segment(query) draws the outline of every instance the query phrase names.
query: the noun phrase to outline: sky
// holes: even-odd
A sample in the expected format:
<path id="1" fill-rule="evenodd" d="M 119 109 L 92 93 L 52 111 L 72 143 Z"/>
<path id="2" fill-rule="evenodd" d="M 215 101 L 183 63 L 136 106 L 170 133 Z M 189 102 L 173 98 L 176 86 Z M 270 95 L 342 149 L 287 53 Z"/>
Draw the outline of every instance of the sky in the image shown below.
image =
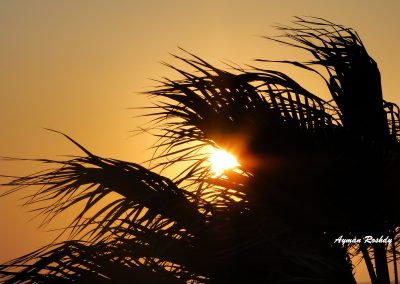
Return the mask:
<path id="1" fill-rule="evenodd" d="M 179 77 L 159 62 L 178 64 L 169 53 L 183 55 L 177 47 L 183 47 L 222 68 L 224 60 L 242 65 L 251 64 L 255 58 L 300 60 L 307 55 L 264 39 L 260 36 L 280 34 L 271 27 L 276 24 L 287 24 L 296 16 L 317 16 L 353 28 L 358 32 L 371 56 L 376 60 L 381 71 L 384 99 L 400 104 L 397 69 L 400 64 L 398 53 L 400 37 L 399 1 L 363 1 L 351 0 L 321 1 L 317 0 L 245 1 L 230 0 L 220 1 L 162 1 L 44 0 L 21 1 L 17 0 L 1 0 L 0 6 L 0 155 L 27 158 L 60 158 L 64 155 L 82 154 L 77 148 L 60 135 L 43 130 L 48 127 L 66 133 L 97 155 L 142 163 L 153 153 L 148 149 L 154 141 L 148 135 L 132 136 L 132 131 L 144 123 L 144 119 L 135 117 L 141 113 L 133 108 L 149 105 L 149 98 L 139 93 L 152 89 L 157 84 L 150 79 L 159 79 L 165 76 L 172 78 Z M 40 219 L 29 220 L 36 214 L 28 212 L 30 208 L 22 207 L 21 194 L 0 198 L 0 262 L 19 256 L 49 242 L 56 234 L 36 227 L 40 224 Z M 278 67 L 291 75 L 313 93 L 326 96 L 326 90 L 319 80 L 306 73 Z M 8 175 L 28 174 L 43 168 L 38 165 L 0 161 L 0 173 Z"/>

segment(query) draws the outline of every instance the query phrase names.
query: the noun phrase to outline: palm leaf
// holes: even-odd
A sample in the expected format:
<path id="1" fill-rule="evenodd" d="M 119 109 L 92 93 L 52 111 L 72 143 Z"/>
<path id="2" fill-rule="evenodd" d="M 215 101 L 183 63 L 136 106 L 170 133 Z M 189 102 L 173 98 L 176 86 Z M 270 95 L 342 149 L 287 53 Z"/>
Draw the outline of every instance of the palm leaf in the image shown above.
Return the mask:
<path id="1" fill-rule="evenodd" d="M 389 133 L 387 118 L 383 109 L 384 102 L 382 96 L 380 73 L 376 63 L 368 54 L 358 34 L 350 28 L 335 24 L 324 19 L 311 17 L 307 19 L 297 18 L 292 27 L 279 26 L 279 28 L 289 40 L 281 40 L 273 37 L 269 39 L 309 51 L 315 59 L 304 64 L 294 64 L 320 74 L 322 73 L 308 66 L 312 65 L 322 67 L 328 75 L 324 79 L 336 104 L 340 110 L 342 124 L 349 130 L 363 136 L 379 141 L 387 140 Z"/>
<path id="2" fill-rule="evenodd" d="M 272 39 L 279 42 L 309 51 L 315 59 L 304 63 L 286 60 L 282 61 L 318 74 L 326 83 L 332 95 L 333 101 L 326 101 L 313 94 L 282 72 L 254 67 L 250 69 L 232 68 L 228 71 L 217 68 L 195 55 L 183 50 L 185 56 L 173 56 L 188 66 L 189 71 L 166 64 L 180 74 L 180 79 L 165 79 L 159 82 L 159 87 L 147 93 L 155 100 L 154 105 L 146 109 L 157 140 L 152 160 L 156 164 L 151 170 L 134 163 L 96 156 L 69 137 L 64 135 L 86 153 L 86 157 L 75 157 L 66 161 L 38 160 L 46 163 L 55 164 L 58 168 L 25 177 L 15 178 L 6 185 L 12 187 L 8 194 L 29 186 L 42 186 L 26 199 L 26 204 L 40 206 L 35 209 L 45 216 L 44 225 L 68 209 L 81 205 L 80 211 L 67 229 L 71 232 L 71 240 L 52 245 L 0 266 L 0 276 L 11 283 L 77 282 L 116 283 L 128 280 L 150 283 L 230 283 L 234 282 L 287 283 L 355 283 L 350 256 L 363 253 L 373 281 L 387 282 L 387 247 L 376 245 L 361 247 L 331 243 L 339 234 L 347 237 L 386 234 L 393 235 L 392 259 L 396 260 L 400 214 L 395 210 L 399 196 L 394 176 L 400 165 L 399 132 L 399 113 L 397 105 L 383 101 L 378 68 L 353 30 L 318 18 L 297 19 L 292 27 L 278 27 L 289 40 Z M 211 171 L 207 150 L 220 147 L 238 155 L 240 165 L 215 176 Z M 185 166 L 173 180 L 156 173 L 180 163 Z M 372 194 L 374 210 L 370 210 Z M 371 258 L 377 264 L 374 269 Z"/>

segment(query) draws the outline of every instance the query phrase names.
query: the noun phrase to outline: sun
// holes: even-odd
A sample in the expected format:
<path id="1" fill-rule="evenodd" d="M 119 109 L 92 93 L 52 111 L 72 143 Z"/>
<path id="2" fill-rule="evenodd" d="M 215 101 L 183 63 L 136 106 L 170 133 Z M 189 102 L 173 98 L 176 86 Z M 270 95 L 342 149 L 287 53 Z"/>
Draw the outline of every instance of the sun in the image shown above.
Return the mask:
<path id="1" fill-rule="evenodd" d="M 209 157 L 209 161 L 211 165 L 211 171 L 217 176 L 222 175 L 225 170 L 233 168 L 237 166 L 239 166 L 239 164 L 237 160 L 233 155 L 226 151 L 218 149 L 213 152 Z"/>

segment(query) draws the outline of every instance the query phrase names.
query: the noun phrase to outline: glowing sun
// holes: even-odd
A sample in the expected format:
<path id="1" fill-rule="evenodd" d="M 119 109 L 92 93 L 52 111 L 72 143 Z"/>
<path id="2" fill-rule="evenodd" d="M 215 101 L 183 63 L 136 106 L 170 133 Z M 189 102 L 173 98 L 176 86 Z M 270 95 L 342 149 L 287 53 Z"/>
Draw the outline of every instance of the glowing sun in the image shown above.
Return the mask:
<path id="1" fill-rule="evenodd" d="M 239 166 L 239 164 L 236 158 L 231 154 L 223 150 L 216 150 L 216 151 L 211 154 L 210 153 L 209 159 L 211 166 L 211 171 L 215 173 L 215 175 L 221 175 L 225 170 Z"/>

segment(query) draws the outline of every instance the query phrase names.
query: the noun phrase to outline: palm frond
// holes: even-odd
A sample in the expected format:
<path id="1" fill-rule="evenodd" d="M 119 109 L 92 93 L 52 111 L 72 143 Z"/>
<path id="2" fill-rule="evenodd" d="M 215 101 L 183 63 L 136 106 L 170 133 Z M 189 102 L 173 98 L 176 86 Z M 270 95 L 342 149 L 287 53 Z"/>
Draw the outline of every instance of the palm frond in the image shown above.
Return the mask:
<path id="1" fill-rule="evenodd" d="M 74 157 L 66 161 L 37 160 L 46 163 L 56 165 L 54 169 L 14 179 L 5 185 L 12 187 L 6 194 L 28 187 L 40 186 L 38 190 L 26 198 L 25 204 L 36 206 L 34 210 L 45 216 L 44 225 L 71 208 L 79 207 L 79 212 L 65 230 L 69 231 L 71 240 L 54 244 L 0 266 L 0 277 L 11 283 L 83 282 L 114 283 L 133 281 L 152 283 L 230 283 L 234 282 L 281 283 L 355 283 L 351 259 L 353 255 L 363 254 L 373 281 L 387 282 L 387 263 L 396 259 L 398 253 L 400 216 L 396 209 L 399 196 L 395 177 L 400 165 L 399 132 L 399 108 L 395 104 L 383 101 L 378 68 L 353 30 L 321 18 L 297 18 L 292 27 L 278 26 L 288 39 L 271 38 L 278 42 L 309 51 L 315 59 L 304 63 L 289 60 L 277 61 L 296 66 L 317 74 L 325 81 L 333 97 L 331 101 L 324 100 L 310 92 L 284 73 L 250 66 L 246 71 L 236 66 L 227 71 L 215 67 L 199 57 L 184 50 L 185 56 L 172 55 L 191 71 L 165 64 L 180 74 L 180 79 L 163 79 L 155 90 L 146 93 L 156 100 L 146 111 L 157 139 L 153 159 L 155 166 L 149 169 L 135 163 L 96 156 L 68 136 L 64 135 L 86 153 L 86 157 Z M 216 176 L 211 170 L 208 150 L 220 148 L 234 152 L 241 164 Z M 333 240 L 339 235 L 351 237 L 390 234 L 395 244 L 391 247 L 379 245 L 362 246 L 333 244 Z M 180 164 L 185 165 L 173 180 L 156 172 Z M 390 248 L 393 257 L 387 256 Z"/>
<path id="2" fill-rule="evenodd" d="M 276 38 L 268 38 L 275 41 L 306 50 L 316 59 L 303 64 L 295 64 L 309 70 L 311 65 L 321 66 L 328 74 L 325 80 L 332 96 L 340 111 L 342 123 L 348 130 L 378 142 L 388 139 L 389 131 L 387 119 L 383 107 L 383 102 L 380 73 L 376 63 L 368 54 L 358 34 L 350 28 L 335 24 L 324 19 L 311 17 L 306 19 L 297 17 L 293 27 L 278 26 L 278 29 L 284 32 L 284 36 L 290 40 L 283 40 Z"/>
<path id="3" fill-rule="evenodd" d="M 243 174 L 253 167 L 248 163 L 253 157 L 262 156 L 265 151 L 274 152 L 278 147 L 284 148 L 296 140 L 296 144 L 289 147 L 298 147 L 299 142 L 305 145 L 310 144 L 310 136 L 317 136 L 326 141 L 332 131 L 341 126 L 338 113 L 334 106 L 312 94 L 303 88 L 293 80 L 281 72 L 258 69 L 252 72 L 237 70 L 238 74 L 221 70 L 211 65 L 190 53 L 188 58 L 176 57 L 193 68 L 196 72 L 189 73 L 175 67 L 168 65 L 182 75 L 183 79 L 174 81 L 166 79 L 158 89 L 149 93 L 160 99 L 153 108 L 153 112 L 147 115 L 155 117 L 154 121 L 161 131 L 159 143 L 155 146 L 163 151 L 159 158 L 170 158 L 158 164 L 164 166 L 174 165 L 179 161 L 193 159 L 199 161 L 198 157 L 194 158 L 202 148 L 208 146 L 232 150 L 238 157 L 242 166 Z M 298 137 L 304 137 L 303 141 L 299 141 Z"/>
<path id="4" fill-rule="evenodd" d="M 89 244 L 77 241 L 68 241 L 27 255 L 8 263 L 4 264 L 0 267 L 1 274 L 8 279 L 3 283 L 69 283 L 73 282 L 86 283 L 127 283 L 125 281 L 153 283 L 197 283 L 205 281 L 205 277 L 189 272 L 181 265 L 173 263 L 167 260 L 160 259 L 158 254 L 148 245 L 128 241 L 116 243 L 105 243 Z"/>
<path id="5" fill-rule="evenodd" d="M 190 193 L 179 188 L 169 179 L 152 172 L 137 164 L 111 159 L 107 159 L 92 155 L 88 157 L 79 157 L 66 161 L 54 161 L 46 160 L 45 163 L 59 164 L 60 168 L 25 177 L 15 179 L 5 185 L 13 187 L 8 193 L 29 186 L 42 186 L 39 190 L 26 198 L 25 205 L 37 205 L 36 211 L 45 216 L 44 224 L 50 222 L 54 217 L 75 206 L 81 206 L 80 213 L 76 216 L 71 225 L 73 235 L 80 233 L 87 227 L 93 225 L 93 221 L 103 220 L 98 225 L 96 235 L 105 233 L 120 217 L 133 218 L 140 222 L 154 218 L 158 214 L 175 221 L 184 226 L 190 226 L 194 223 L 203 223 L 203 217 L 198 211 L 197 205 L 191 202 Z"/>

